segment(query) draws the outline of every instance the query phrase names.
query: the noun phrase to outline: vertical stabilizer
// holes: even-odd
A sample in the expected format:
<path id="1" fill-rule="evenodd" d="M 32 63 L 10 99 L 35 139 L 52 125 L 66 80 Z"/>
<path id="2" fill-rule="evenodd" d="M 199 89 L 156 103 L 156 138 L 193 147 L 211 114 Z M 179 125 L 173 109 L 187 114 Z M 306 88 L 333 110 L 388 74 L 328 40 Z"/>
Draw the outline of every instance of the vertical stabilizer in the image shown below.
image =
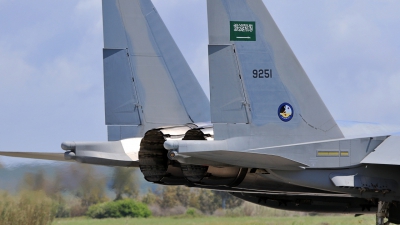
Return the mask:
<path id="1" fill-rule="evenodd" d="M 209 52 L 211 103 L 211 119 L 214 124 L 215 139 L 224 139 L 245 136 L 255 136 L 272 145 L 341 138 L 343 135 L 303 69 L 261 0 L 208 0 L 209 46 Z"/>
<path id="2" fill-rule="evenodd" d="M 150 0 L 103 0 L 104 48 L 103 52 L 104 64 L 105 104 L 106 122 L 108 126 L 109 140 L 117 140 L 130 137 L 143 136 L 144 132 L 152 128 L 170 125 L 179 125 L 194 122 L 210 121 L 209 108 L 209 101 L 163 22 Z"/>

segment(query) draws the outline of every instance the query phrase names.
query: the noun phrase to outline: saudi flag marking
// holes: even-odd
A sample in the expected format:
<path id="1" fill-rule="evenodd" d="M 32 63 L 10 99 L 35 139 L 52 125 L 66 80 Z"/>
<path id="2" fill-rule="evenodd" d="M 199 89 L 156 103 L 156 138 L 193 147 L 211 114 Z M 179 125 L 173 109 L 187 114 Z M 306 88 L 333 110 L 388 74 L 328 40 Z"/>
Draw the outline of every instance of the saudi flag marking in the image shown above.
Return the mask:
<path id="1" fill-rule="evenodd" d="M 255 22 L 243 21 L 230 21 L 230 41 L 256 41 L 256 29 Z"/>

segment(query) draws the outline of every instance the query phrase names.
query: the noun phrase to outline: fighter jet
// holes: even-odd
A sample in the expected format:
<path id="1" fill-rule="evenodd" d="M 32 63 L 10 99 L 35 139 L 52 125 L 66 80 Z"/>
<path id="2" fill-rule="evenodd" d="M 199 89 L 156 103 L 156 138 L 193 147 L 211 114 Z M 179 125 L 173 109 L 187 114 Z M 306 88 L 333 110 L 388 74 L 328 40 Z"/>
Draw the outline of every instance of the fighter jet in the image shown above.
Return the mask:
<path id="1" fill-rule="evenodd" d="M 362 123 L 336 123 L 261 0 L 207 0 L 209 36 L 208 54 L 209 58 L 210 96 L 208 100 L 154 6 L 150 0 L 103 0 L 104 48 L 103 52 L 106 125 L 108 130 L 108 142 L 64 142 L 61 146 L 65 153 L 43 153 L 1 152 L 1 155 L 56 160 L 69 160 L 85 163 L 112 166 L 139 167 L 147 181 L 163 185 L 180 185 L 226 191 L 239 198 L 258 204 L 279 209 L 312 212 L 365 214 L 376 213 L 377 225 L 400 223 L 399 151 L 400 137 L 395 135 L 400 128 Z"/>

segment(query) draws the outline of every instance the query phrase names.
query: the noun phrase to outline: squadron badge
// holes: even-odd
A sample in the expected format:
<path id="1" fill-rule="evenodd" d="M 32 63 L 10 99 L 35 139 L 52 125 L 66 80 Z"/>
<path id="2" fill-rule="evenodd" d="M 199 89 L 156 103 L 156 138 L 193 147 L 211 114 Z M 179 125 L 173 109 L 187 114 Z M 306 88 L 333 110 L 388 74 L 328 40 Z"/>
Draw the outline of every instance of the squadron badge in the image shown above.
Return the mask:
<path id="1" fill-rule="evenodd" d="M 288 103 L 284 103 L 280 105 L 278 109 L 278 115 L 280 119 L 284 122 L 286 122 L 290 121 L 293 117 L 293 107 Z"/>

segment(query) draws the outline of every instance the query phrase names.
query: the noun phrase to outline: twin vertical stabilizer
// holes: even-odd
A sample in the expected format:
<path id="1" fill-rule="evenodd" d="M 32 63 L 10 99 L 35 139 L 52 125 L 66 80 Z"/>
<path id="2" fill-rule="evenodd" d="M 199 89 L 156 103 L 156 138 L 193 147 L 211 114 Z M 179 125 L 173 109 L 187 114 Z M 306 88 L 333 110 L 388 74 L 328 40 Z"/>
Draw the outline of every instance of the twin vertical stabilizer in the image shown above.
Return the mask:
<path id="1" fill-rule="evenodd" d="M 248 136 L 259 137 L 268 145 L 274 145 L 343 138 L 342 133 L 296 58 L 261 0 L 208 0 L 210 85 L 211 109 L 211 120 L 214 124 L 215 140 Z M 144 132 L 155 127 L 209 121 L 210 105 L 204 93 L 150 0 L 103 0 L 104 46 L 104 70 L 106 121 L 109 133 L 109 140 L 116 140 L 129 137 L 142 136 Z"/>

